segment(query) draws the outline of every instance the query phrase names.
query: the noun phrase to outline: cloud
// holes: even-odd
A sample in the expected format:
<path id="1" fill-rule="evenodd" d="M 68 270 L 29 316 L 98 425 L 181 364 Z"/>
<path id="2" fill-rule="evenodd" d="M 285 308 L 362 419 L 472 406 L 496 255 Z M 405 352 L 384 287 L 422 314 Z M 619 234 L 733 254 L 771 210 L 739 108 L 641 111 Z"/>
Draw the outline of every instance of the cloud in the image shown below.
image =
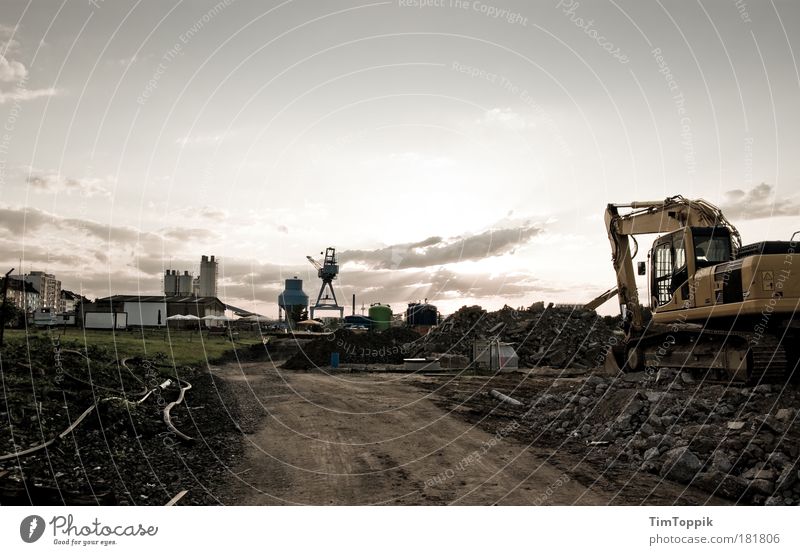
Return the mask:
<path id="1" fill-rule="evenodd" d="M 35 173 L 27 177 L 26 181 L 34 190 L 43 192 L 64 193 L 68 195 L 76 193 L 86 197 L 103 196 L 107 197 L 111 194 L 107 185 L 107 181 L 113 181 L 110 179 L 86 178 L 82 179 L 68 178 L 55 174 L 47 174 Z"/>
<path id="2" fill-rule="evenodd" d="M 278 225 L 276 229 L 277 229 L 278 232 L 284 234 L 288 234 L 289 232 L 288 227 L 284 225 Z"/>
<path id="3" fill-rule="evenodd" d="M 0 87 L 0 105 L 9 102 L 21 102 L 43 97 L 55 96 L 58 92 L 55 88 L 29 89 L 23 84 L 29 75 L 26 65 L 9 57 L 18 53 L 19 43 L 13 37 L 16 32 L 17 28 L 4 25 L 0 25 L 0 83 L 19 83 L 16 87 L 4 90 Z"/>
<path id="4" fill-rule="evenodd" d="M 13 102 L 21 102 L 44 97 L 54 96 L 58 94 L 58 90 L 54 88 L 36 89 L 30 89 L 19 87 L 12 91 L 0 91 L 0 105 L 10 101 Z"/>
<path id="5" fill-rule="evenodd" d="M 75 240 L 76 234 L 131 249 L 144 247 L 154 252 L 162 246 L 165 237 L 149 232 L 143 232 L 130 226 L 115 226 L 81 218 L 66 218 L 34 208 L 17 208 L 0 206 L 0 228 L 4 228 L 14 236 L 24 237 L 27 242 L 35 242 L 39 239 L 41 243 L 56 244 L 60 240 Z M 42 238 L 46 231 L 47 238 Z"/>
<path id="6" fill-rule="evenodd" d="M 487 110 L 477 123 L 482 125 L 509 129 L 514 130 L 520 130 L 535 127 L 535 123 L 528 118 L 508 108 L 495 108 Z"/>
<path id="7" fill-rule="evenodd" d="M 164 237 L 181 241 L 189 241 L 206 240 L 215 237 L 215 233 L 208 229 L 202 228 L 184 228 L 172 227 L 161 231 Z"/>
<path id="8" fill-rule="evenodd" d="M 361 262 L 373 269 L 390 269 L 423 268 L 470 260 L 479 260 L 513 252 L 516 247 L 527 242 L 542 231 L 538 228 L 527 224 L 514 228 L 488 230 L 478 234 L 446 239 L 439 237 L 431 237 L 419 242 L 392 245 L 384 248 L 373 250 L 352 250 L 340 252 L 340 261 L 344 263 L 350 261 Z"/>
<path id="9" fill-rule="evenodd" d="M 104 224 L 87 219 L 64 217 L 34 208 L 0 206 L 0 264 L 16 267 L 21 257 L 26 271 L 44 269 L 56 274 L 65 288 L 93 297 L 127 293 L 157 294 L 161 291 L 164 268 L 196 271 L 201 251 L 195 246 L 215 233 L 195 226 L 183 228 L 178 225 L 153 232 L 144 232 L 132 227 Z M 382 302 L 391 304 L 396 311 L 404 310 L 406 302 L 427 298 L 432 300 L 518 298 L 532 299 L 544 292 L 557 290 L 535 279 L 527 272 L 506 272 L 499 276 L 488 271 L 464 272 L 441 266 L 451 262 L 478 259 L 510 252 L 541 231 L 537 228 L 520 222 L 509 222 L 508 227 L 454 238 L 430 237 L 423 240 L 370 250 L 340 252 L 345 265 L 335 287 L 341 302 L 349 304 L 350 295 L 356 292 L 358 305 Z M 310 297 L 316 296 L 320 283 L 314 268 L 302 259 L 290 266 L 226 256 L 220 263 L 220 297 L 236 306 L 257 307 L 264 313 L 274 314 L 276 301 L 286 278 L 297 276 L 304 280 L 304 289 Z"/>
<path id="10" fill-rule="evenodd" d="M 747 191 L 739 189 L 730 190 L 725 193 L 725 199 L 720 206 L 724 214 L 733 221 L 738 220 L 750 220 L 763 218 L 800 215 L 800 199 L 796 196 L 778 196 L 773 185 L 762 183 Z"/>
<path id="11" fill-rule="evenodd" d="M 4 55 L 0 54 L 0 81 L 7 82 L 15 82 L 26 78 L 28 74 L 26 67 L 22 63 L 7 59 Z"/>

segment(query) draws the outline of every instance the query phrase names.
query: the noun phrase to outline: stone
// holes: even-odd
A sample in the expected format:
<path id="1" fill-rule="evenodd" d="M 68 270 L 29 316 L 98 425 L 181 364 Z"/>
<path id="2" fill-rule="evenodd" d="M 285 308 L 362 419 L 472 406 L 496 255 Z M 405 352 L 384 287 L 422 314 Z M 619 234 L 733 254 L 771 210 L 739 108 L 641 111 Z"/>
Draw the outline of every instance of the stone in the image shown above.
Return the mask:
<path id="1" fill-rule="evenodd" d="M 680 373 L 680 377 L 681 381 L 685 384 L 694 384 L 695 382 L 694 378 L 692 376 L 689 372 L 684 371 Z"/>
<path id="2" fill-rule="evenodd" d="M 659 427 L 663 426 L 661 417 L 657 416 L 654 414 L 650 414 L 649 417 L 648 421 L 655 427 Z"/>
<path id="3" fill-rule="evenodd" d="M 643 455 L 643 459 L 646 461 L 653 459 L 659 455 L 659 451 L 658 447 L 653 447 L 649 449 L 647 449 Z"/>
<path id="4" fill-rule="evenodd" d="M 729 499 L 738 500 L 744 493 L 747 489 L 748 485 L 747 481 L 739 477 L 729 475 L 719 471 L 712 470 L 704 473 L 698 474 L 692 484 L 704 491 Z"/>
<path id="5" fill-rule="evenodd" d="M 777 481 L 778 485 L 783 488 L 791 488 L 797 483 L 798 479 L 798 474 L 793 467 L 789 466 L 784 468 L 779 477 Z"/>
<path id="6" fill-rule="evenodd" d="M 752 494 L 764 496 L 768 496 L 773 493 L 775 488 L 775 484 L 771 481 L 763 479 L 753 479 L 749 484 L 748 489 Z"/>
<path id="7" fill-rule="evenodd" d="M 757 425 L 761 432 L 771 432 L 780 435 L 782 435 L 784 431 L 784 422 L 771 415 L 762 415 L 755 418 Z M 769 436 L 769 433 L 765 434 Z"/>
<path id="8" fill-rule="evenodd" d="M 601 385 L 605 386 L 605 381 L 602 377 L 595 375 L 591 375 L 584 382 L 586 386 L 595 387 Z"/>
<path id="9" fill-rule="evenodd" d="M 659 383 L 671 382 L 675 379 L 677 375 L 677 371 L 667 368 L 659 369 L 656 375 L 656 382 Z"/>
<path id="10" fill-rule="evenodd" d="M 746 422 L 742 421 L 729 421 L 726 426 L 727 426 L 727 429 L 731 430 L 736 431 L 740 430 L 744 428 L 746 424 Z"/>
<path id="11" fill-rule="evenodd" d="M 644 423 L 639 429 L 639 433 L 646 437 L 653 435 L 655 432 L 653 426 L 647 423 Z"/>
<path id="12" fill-rule="evenodd" d="M 778 410 L 775 414 L 775 418 L 782 421 L 788 421 L 792 420 L 794 415 L 794 410 L 787 408 L 783 408 Z"/>
<path id="13" fill-rule="evenodd" d="M 645 391 L 645 395 L 648 401 L 649 402 L 654 404 L 659 402 L 664 395 L 664 393 L 659 391 Z"/>
<path id="14" fill-rule="evenodd" d="M 777 474 L 775 471 L 768 469 L 760 469 L 755 472 L 754 479 L 757 480 L 763 480 L 768 481 L 773 483 L 777 476 Z"/>
<path id="15" fill-rule="evenodd" d="M 687 447 L 678 447 L 667 452 L 660 473 L 661 476 L 681 483 L 689 483 L 702 468 L 702 464 L 698 457 Z"/>
<path id="16" fill-rule="evenodd" d="M 691 449 L 698 454 L 706 455 L 718 448 L 719 444 L 717 440 L 709 437 L 700 436 L 692 439 L 690 442 Z"/>
<path id="17" fill-rule="evenodd" d="M 581 396 L 578 400 L 579 405 L 583 406 L 587 406 L 591 403 L 591 399 L 590 398 L 585 396 Z"/>
<path id="18" fill-rule="evenodd" d="M 634 372 L 630 373 L 623 374 L 623 381 L 630 383 L 637 383 L 642 381 L 646 378 L 646 374 L 643 372 Z"/>
<path id="19" fill-rule="evenodd" d="M 712 453 L 710 463 L 711 469 L 714 470 L 719 471 L 726 474 L 730 472 L 733 466 L 730 460 L 723 452 L 717 450 Z"/>

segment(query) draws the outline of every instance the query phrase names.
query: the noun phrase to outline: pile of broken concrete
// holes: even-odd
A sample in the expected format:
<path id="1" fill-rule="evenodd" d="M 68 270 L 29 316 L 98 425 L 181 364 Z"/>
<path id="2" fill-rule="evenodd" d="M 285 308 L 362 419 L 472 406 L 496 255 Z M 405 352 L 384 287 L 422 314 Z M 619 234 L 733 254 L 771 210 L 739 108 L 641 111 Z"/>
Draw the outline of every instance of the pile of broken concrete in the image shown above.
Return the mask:
<path id="1" fill-rule="evenodd" d="M 559 307 L 538 302 L 525 309 L 514 309 L 507 306 L 495 312 L 488 312 L 478 306 L 463 307 L 446 319 L 443 323 L 424 338 L 424 352 L 453 354 L 471 356 L 473 340 L 496 337 L 503 342 L 509 343 L 516 349 L 522 367 L 548 366 L 555 368 L 592 368 L 603 364 L 607 348 L 614 335 L 614 329 L 594 311 L 576 307 Z"/>
<path id="2" fill-rule="evenodd" d="M 699 383 L 686 373 L 665 370 L 654 376 L 640 374 L 614 378 L 592 375 L 584 381 L 550 388 L 526 403 L 524 419 L 533 433 L 565 442 L 579 441 L 596 453 L 602 453 L 607 467 L 617 466 L 657 474 L 666 479 L 697 487 L 712 494 L 742 503 L 777 505 L 800 505 L 800 426 L 796 409 L 800 396 L 796 387 L 764 384 L 753 387 L 744 387 Z"/>

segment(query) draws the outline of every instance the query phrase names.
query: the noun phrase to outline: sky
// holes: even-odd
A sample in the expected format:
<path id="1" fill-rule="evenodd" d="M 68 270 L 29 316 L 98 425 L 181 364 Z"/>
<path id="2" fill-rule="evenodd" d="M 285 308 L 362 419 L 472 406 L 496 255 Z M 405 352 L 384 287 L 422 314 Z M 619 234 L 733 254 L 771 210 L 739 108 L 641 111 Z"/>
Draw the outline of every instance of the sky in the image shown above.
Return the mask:
<path id="1" fill-rule="evenodd" d="M 159 294 L 165 268 L 197 272 L 202 254 L 220 258 L 220 297 L 226 302 L 275 317 L 284 278 L 301 276 L 306 292 L 314 298 L 320 283 L 306 257 L 336 246 L 342 268 L 335 287 L 344 304 L 388 303 L 399 313 L 407 303 L 426 298 L 446 314 L 471 303 L 492 309 L 536 302 L 583 303 L 616 284 L 602 215 L 607 204 L 681 196 L 715 202 L 741 231 L 744 242 L 787 238 L 800 227 L 800 70 L 800 3 L 789 1 L 470 1 L 448 0 L 334 1 L 176 0 L 35 2 L 2 0 L 0 28 L 0 267 L 53 272 L 66 288 L 93 298 L 116 294 Z"/>

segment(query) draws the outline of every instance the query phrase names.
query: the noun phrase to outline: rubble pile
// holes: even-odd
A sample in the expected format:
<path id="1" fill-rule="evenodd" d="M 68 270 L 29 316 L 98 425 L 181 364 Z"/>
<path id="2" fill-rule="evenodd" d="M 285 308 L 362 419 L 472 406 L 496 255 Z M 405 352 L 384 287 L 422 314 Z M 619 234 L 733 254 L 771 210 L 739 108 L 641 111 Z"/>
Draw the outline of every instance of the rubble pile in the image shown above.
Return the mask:
<path id="1" fill-rule="evenodd" d="M 453 314 L 424 338 L 424 352 L 456 354 L 471 356 L 473 340 L 498 336 L 500 341 L 510 343 L 516 350 L 522 367 L 549 366 L 555 368 L 573 368 L 584 369 L 602 366 L 609 342 L 614 334 L 614 329 L 594 311 L 581 308 L 545 306 L 541 301 L 519 311 L 507 306 L 495 312 L 488 312 L 477 306 L 463 307 Z"/>
<path id="2" fill-rule="evenodd" d="M 26 341 L 8 341 L 1 352 L 0 367 L 4 388 L 0 395 L 0 435 L 0 504 L 87 504 L 162 505 L 183 489 L 190 491 L 181 504 L 212 504 L 218 501 L 208 492 L 219 476 L 220 461 L 231 465 L 241 453 L 241 447 L 234 441 L 236 406 L 225 394 L 225 383 L 215 383 L 209 372 L 171 366 L 163 357 L 120 361 L 111 350 L 94 346 L 87 348 L 78 344 L 60 344 L 50 337 L 30 337 Z M 162 409 L 179 397 L 178 379 L 193 384 L 182 403 L 171 411 L 172 422 L 179 431 L 203 441 L 184 442 L 164 425 Z M 85 413 L 85 419 L 62 437 L 58 437 Z M 28 451 L 56 438 L 44 449 Z"/>
<path id="3" fill-rule="evenodd" d="M 339 359 L 341 364 L 402 364 L 404 358 L 408 358 L 416 348 L 415 343 L 421 336 L 408 328 L 397 327 L 378 332 L 365 333 L 342 329 L 304 344 L 300 350 L 292 356 L 281 367 L 285 369 L 304 370 L 330 365 L 332 353 L 339 353 Z"/>
<path id="4" fill-rule="evenodd" d="M 742 503 L 786 505 L 800 505 L 800 425 L 796 409 L 800 395 L 795 387 L 764 384 L 749 388 L 732 387 L 696 382 L 689 374 L 665 370 L 655 376 L 635 375 L 613 378 L 592 375 L 577 385 L 549 387 L 527 399 L 523 418 L 535 441 L 585 445 L 587 450 L 602 454 L 606 467 L 625 466 L 631 470 L 653 473 L 669 480 L 697 487 L 712 494 Z"/>

